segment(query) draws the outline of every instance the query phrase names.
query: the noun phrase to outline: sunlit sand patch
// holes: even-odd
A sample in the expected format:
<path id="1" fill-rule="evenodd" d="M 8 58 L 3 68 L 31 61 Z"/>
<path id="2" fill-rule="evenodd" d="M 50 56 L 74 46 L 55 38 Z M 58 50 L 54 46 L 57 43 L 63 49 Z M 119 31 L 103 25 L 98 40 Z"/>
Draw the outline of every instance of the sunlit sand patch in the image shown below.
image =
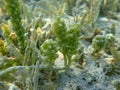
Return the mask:
<path id="1" fill-rule="evenodd" d="M 63 60 L 63 54 L 59 51 L 56 53 L 58 54 L 58 58 L 55 60 L 55 63 L 57 63 Z"/>

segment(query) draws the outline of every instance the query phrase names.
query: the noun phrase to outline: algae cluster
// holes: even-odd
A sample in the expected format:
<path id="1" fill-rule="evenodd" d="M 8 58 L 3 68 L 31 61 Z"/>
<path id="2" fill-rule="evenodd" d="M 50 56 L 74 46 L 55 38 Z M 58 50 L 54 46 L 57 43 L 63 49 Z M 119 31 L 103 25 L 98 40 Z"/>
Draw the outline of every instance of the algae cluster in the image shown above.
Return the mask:
<path id="1" fill-rule="evenodd" d="M 0 90 L 120 90 L 120 29 L 119 31 L 120 23 L 120 0 L 1 0 L 0 3 L 0 65 Z"/>

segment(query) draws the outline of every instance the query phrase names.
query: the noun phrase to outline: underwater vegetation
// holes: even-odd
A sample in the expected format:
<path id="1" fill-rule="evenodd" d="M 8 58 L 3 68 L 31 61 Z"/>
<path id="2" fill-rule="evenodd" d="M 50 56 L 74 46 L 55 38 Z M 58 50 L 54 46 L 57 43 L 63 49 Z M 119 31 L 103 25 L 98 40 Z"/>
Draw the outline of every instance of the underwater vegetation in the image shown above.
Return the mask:
<path id="1" fill-rule="evenodd" d="M 55 34 L 57 43 L 58 43 L 60 50 L 64 56 L 64 63 L 66 67 L 67 65 L 70 66 L 71 65 L 71 61 L 72 55 L 77 54 L 77 49 L 79 44 L 80 30 L 80 24 L 74 24 L 71 26 L 70 27 L 68 31 L 64 22 L 60 20 L 60 19 L 59 17 L 55 23 L 54 22 L 53 33 Z"/>
<path id="2" fill-rule="evenodd" d="M 120 38 L 119 36 L 120 32 L 119 28 L 120 16 L 119 17 L 120 9 L 120 0 L 1 0 L 0 3 L 0 90 L 89 90 L 97 90 L 95 89 L 104 90 L 120 90 Z"/>

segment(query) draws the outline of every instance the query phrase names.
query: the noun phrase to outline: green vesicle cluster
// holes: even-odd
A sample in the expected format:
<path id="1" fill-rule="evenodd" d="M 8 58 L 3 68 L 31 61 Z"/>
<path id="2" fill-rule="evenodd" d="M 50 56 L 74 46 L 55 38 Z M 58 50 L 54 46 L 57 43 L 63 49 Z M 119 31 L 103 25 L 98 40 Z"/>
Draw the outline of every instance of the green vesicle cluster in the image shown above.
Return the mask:
<path id="1" fill-rule="evenodd" d="M 101 35 L 97 35 L 93 40 L 92 44 L 92 48 L 95 50 L 93 51 L 94 53 L 97 52 L 97 53 L 105 48 L 106 40 L 105 36 Z"/>
<path id="2" fill-rule="evenodd" d="M 99 53 L 98 52 L 105 49 L 106 48 L 113 47 L 115 43 L 115 38 L 113 34 L 107 34 L 105 35 L 98 35 L 93 39 L 92 44 L 92 48 L 95 50 L 92 52 L 97 53 L 95 52 Z"/>
<path id="3" fill-rule="evenodd" d="M 41 45 L 40 49 L 40 53 L 41 52 L 45 59 L 45 61 L 48 65 L 49 66 L 53 66 L 54 64 L 55 59 L 59 56 L 56 54 L 58 50 L 57 44 L 56 41 L 51 40 L 53 39 L 48 39 Z"/>
<path id="4" fill-rule="evenodd" d="M 107 34 L 106 37 L 107 47 L 112 47 L 115 43 L 115 36 L 112 34 Z"/>
<path id="5" fill-rule="evenodd" d="M 64 57 L 64 65 L 66 66 L 70 66 L 71 64 L 71 59 L 72 55 L 77 53 L 77 48 L 79 44 L 79 37 L 80 35 L 79 24 L 74 24 L 69 27 L 69 31 L 66 27 L 66 24 L 63 22 L 65 21 L 63 21 L 59 18 L 58 18 L 55 23 L 54 25 L 54 29 L 53 30 L 56 37 L 56 40 L 59 46 L 59 50 L 63 53 Z"/>
<path id="6" fill-rule="evenodd" d="M 24 53 L 25 45 L 24 40 L 25 42 L 25 36 L 24 35 L 25 31 L 22 25 L 22 21 L 20 20 L 22 20 L 21 13 L 18 0 L 4 0 L 5 5 L 8 13 L 10 16 L 11 21 L 12 23 L 13 29 L 16 33 L 18 37 L 19 45 L 19 46 L 21 53 Z"/>

